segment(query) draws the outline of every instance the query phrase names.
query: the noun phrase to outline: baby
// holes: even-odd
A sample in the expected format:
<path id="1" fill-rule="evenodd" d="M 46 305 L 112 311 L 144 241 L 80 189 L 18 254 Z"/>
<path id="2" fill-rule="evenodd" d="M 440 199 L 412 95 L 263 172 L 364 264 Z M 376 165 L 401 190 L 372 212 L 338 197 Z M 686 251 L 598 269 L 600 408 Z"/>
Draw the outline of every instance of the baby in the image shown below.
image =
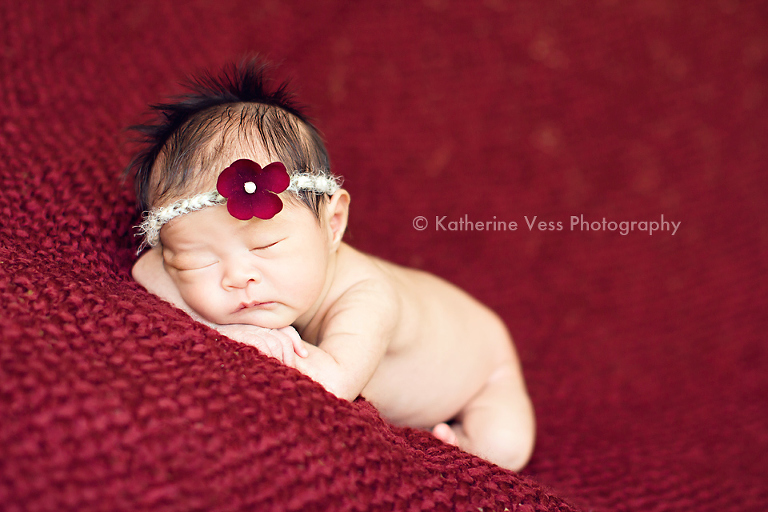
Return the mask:
<path id="1" fill-rule="evenodd" d="M 438 438 L 514 471 L 524 467 L 532 452 L 535 432 L 534 416 L 512 340 L 502 321 L 486 307 L 450 283 L 422 271 L 405 268 L 359 252 L 342 241 L 348 218 L 350 195 L 330 172 L 328 155 L 317 130 L 296 107 L 284 84 L 276 88 L 266 87 L 265 66 L 256 60 L 226 69 L 220 78 L 204 77 L 190 83 L 191 92 L 174 103 L 155 106 L 160 121 L 136 128 L 145 136 L 145 146 L 132 163 L 138 200 L 145 217 L 141 227 L 148 249 L 135 264 L 132 275 L 141 285 L 231 338 L 249 344 L 305 374 L 333 394 L 349 401 L 363 395 L 392 423 L 430 430 Z"/>

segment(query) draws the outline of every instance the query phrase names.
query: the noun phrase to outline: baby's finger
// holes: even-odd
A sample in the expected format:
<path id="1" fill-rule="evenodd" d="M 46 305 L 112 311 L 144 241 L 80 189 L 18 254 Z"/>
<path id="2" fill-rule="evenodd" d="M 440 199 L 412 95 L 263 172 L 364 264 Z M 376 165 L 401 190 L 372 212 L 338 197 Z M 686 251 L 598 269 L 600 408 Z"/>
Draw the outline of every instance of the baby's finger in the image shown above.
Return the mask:
<path id="1" fill-rule="evenodd" d="M 290 338 L 286 337 L 281 338 L 283 354 L 283 362 L 288 366 L 294 368 L 296 367 L 296 362 L 292 344 Z"/>
<path id="2" fill-rule="evenodd" d="M 271 357 L 273 357 L 282 361 L 282 346 L 280 342 L 273 333 L 269 333 L 264 336 L 265 353 Z"/>
<path id="3" fill-rule="evenodd" d="M 282 328 L 281 331 L 288 335 L 292 342 L 294 352 L 301 357 L 305 358 L 309 356 L 309 352 L 305 346 L 304 342 L 294 327 L 288 326 L 289 327 Z"/>
<path id="4" fill-rule="evenodd" d="M 309 352 L 305 345 L 305 342 L 301 338 L 293 339 L 292 337 L 293 344 L 293 348 L 296 354 L 303 358 L 309 357 Z"/>
<path id="5" fill-rule="evenodd" d="M 279 330 L 272 330 L 270 333 L 279 344 L 280 356 L 281 359 L 284 364 L 290 367 L 295 367 L 295 357 L 291 340 L 289 336 Z"/>

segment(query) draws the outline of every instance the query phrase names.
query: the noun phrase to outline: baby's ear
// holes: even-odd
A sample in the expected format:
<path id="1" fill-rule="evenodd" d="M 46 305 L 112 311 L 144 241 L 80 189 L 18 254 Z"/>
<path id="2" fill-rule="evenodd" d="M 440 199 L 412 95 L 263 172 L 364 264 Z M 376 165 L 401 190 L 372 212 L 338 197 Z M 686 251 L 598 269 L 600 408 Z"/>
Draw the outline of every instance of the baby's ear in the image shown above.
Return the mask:
<path id="1" fill-rule="evenodd" d="M 331 237 L 332 247 L 334 251 L 338 249 L 347 226 L 350 200 L 350 195 L 345 189 L 338 189 L 331 197 L 325 208 L 325 220 Z"/>

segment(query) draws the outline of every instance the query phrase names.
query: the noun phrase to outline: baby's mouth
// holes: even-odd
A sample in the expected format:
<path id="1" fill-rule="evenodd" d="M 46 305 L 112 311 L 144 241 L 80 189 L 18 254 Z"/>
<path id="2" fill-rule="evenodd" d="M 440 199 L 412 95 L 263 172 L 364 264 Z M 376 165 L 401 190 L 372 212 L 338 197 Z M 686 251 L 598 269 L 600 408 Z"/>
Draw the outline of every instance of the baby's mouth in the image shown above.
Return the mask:
<path id="1" fill-rule="evenodd" d="M 270 309 L 277 305 L 272 301 L 261 302 L 257 301 L 252 301 L 250 302 L 245 302 L 240 304 L 237 311 L 248 309 Z"/>

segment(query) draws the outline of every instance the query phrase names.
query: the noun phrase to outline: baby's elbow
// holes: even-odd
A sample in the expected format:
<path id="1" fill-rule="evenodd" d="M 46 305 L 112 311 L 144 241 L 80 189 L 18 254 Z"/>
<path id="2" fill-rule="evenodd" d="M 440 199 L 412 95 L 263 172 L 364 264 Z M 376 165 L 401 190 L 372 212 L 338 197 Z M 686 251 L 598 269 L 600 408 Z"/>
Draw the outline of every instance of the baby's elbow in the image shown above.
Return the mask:
<path id="1" fill-rule="evenodd" d="M 355 400 L 362 391 L 364 379 L 360 378 L 360 374 L 350 370 L 346 365 L 321 348 L 309 345 L 310 352 L 308 358 L 297 358 L 296 369 L 320 385 L 328 392 L 339 398 L 350 402 Z"/>
<path id="2" fill-rule="evenodd" d="M 326 363 L 321 367 L 305 359 L 298 358 L 297 363 L 297 368 L 299 371 L 319 384 L 328 392 L 340 399 L 352 402 L 359 396 L 361 389 L 355 384 L 353 380 L 346 376 L 336 362 L 329 364 L 327 354 L 324 358 Z"/>
<path id="3" fill-rule="evenodd" d="M 332 382 L 324 382 L 323 385 L 327 391 L 339 398 L 351 402 L 355 400 L 360 395 L 360 391 L 357 386 L 342 377 L 332 379 Z"/>

